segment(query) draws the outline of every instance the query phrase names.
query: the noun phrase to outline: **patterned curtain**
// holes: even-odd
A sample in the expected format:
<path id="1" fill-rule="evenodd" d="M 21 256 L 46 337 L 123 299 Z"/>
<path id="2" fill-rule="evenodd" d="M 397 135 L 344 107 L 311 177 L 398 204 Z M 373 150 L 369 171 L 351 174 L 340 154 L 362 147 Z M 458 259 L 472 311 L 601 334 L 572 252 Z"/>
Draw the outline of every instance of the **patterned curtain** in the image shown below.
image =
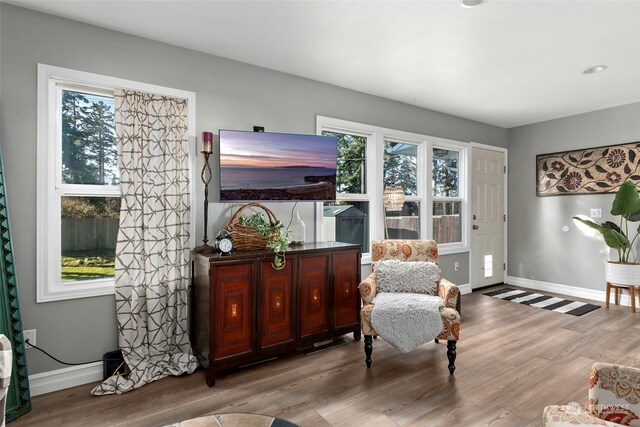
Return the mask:
<path id="1" fill-rule="evenodd" d="M 190 205 L 188 172 L 187 101 L 158 95 L 127 90 L 115 90 L 116 141 L 118 146 L 122 197 L 119 230 L 116 251 L 115 295 L 120 349 L 131 372 L 128 376 L 112 376 L 91 391 L 93 395 L 121 394 L 167 376 L 193 372 L 197 367 L 197 361 L 192 353 L 187 331 L 187 297 L 189 278 L 189 250 L 188 246 Z"/>

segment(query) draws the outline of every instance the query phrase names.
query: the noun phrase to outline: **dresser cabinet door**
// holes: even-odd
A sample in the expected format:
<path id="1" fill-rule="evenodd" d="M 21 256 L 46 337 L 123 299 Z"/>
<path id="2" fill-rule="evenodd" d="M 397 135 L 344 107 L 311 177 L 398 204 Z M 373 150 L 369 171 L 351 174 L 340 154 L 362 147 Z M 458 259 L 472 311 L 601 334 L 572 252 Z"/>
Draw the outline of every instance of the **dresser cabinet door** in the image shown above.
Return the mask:
<path id="1" fill-rule="evenodd" d="M 211 323 L 214 327 L 210 330 L 213 335 L 210 340 L 213 344 L 212 354 L 217 359 L 244 353 L 252 352 L 252 295 L 251 291 L 254 278 L 254 265 L 252 261 L 237 264 L 217 265 L 212 265 L 211 280 L 212 300 Z"/>
<path id="2" fill-rule="evenodd" d="M 301 339 L 303 338 L 328 331 L 329 324 L 328 319 L 328 283 L 329 277 L 328 273 L 329 259 L 329 255 L 320 255 L 316 256 L 300 256 L 299 261 L 298 283 L 299 305 L 299 327 Z"/>
<path id="3" fill-rule="evenodd" d="M 273 268 L 271 259 L 260 261 L 260 276 L 258 304 L 259 308 L 258 328 L 259 332 L 259 348 L 264 349 L 272 346 L 284 344 L 292 344 L 294 340 L 294 324 L 293 317 L 294 303 L 293 292 L 295 257 L 287 258 L 285 267 L 279 271 Z"/>
<path id="4" fill-rule="evenodd" d="M 359 313 L 359 308 L 357 287 L 359 283 L 359 254 L 356 252 L 344 252 L 340 253 L 335 253 L 332 260 L 334 277 L 334 302 L 333 306 L 334 314 L 334 328 L 348 327 L 358 323 Z"/>

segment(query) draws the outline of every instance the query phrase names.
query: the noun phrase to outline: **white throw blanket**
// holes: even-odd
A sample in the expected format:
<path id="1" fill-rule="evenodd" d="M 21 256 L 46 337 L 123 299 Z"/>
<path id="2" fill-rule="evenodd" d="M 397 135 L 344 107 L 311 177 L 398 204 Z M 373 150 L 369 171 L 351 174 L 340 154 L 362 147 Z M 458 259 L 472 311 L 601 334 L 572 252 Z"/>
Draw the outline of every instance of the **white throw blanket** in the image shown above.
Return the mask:
<path id="1" fill-rule="evenodd" d="M 444 301 L 439 297 L 431 295 L 410 293 L 402 293 L 382 292 L 377 295 L 373 301 L 374 307 L 371 316 L 371 324 L 380 337 L 403 353 L 406 353 L 437 337 L 443 328 L 442 320 L 438 308 L 444 305 Z"/>

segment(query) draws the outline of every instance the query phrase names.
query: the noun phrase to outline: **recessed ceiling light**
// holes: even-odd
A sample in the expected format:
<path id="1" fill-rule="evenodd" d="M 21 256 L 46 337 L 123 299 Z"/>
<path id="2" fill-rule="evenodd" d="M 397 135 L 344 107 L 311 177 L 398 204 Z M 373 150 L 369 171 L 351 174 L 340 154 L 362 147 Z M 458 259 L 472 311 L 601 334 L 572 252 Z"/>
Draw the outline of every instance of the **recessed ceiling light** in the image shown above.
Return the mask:
<path id="1" fill-rule="evenodd" d="M 605 65 L 597 65 L 588 68 L 583 71 L 583 74 L 593 74 L 601 72 L 607 69 L 607 66 Z"/>
<path id="2" fill-rule="evenodd" d="M 488 1 L 489 0 L 461 0 L 461 6 L 466 8 L 470 8 L 478 6 Z"/>

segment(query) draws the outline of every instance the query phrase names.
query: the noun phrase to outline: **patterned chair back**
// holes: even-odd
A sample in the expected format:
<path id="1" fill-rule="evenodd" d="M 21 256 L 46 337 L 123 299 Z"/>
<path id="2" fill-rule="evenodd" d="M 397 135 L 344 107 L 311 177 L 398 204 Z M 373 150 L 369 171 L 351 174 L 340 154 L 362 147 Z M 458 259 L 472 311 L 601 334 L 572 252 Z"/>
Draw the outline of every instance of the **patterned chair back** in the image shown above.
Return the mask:
<path id="1" fill-rule="evenodd" d="M 0 427 L 5 427 L 5 415 L 7 394 L 11 376 L 13 359 L 12 361 L 12 348 L 11 343 L 8 338 L 1 334 L 0 335 Z"/>
<path id="2" fill-rule="evenodd" d="M 439 264 L 437 242 L 433 240 L 397 240 L 389 239 L 387 240 L 373 240 L 371 249 L 372 263 L 382 260 L 388 260 L 395 259 L 403 261 L 431 261 Z"/>
<path id="3" fill-rule="evenodd" d="M 632 367 L 600 362 L 596 362 L 592 366 L 589 382 L 589 392 L 588 409 L 590 414 L 605 421 L 614 421 L 619 425 L 635 427 L 640 426 L 640 369 Z"/>

